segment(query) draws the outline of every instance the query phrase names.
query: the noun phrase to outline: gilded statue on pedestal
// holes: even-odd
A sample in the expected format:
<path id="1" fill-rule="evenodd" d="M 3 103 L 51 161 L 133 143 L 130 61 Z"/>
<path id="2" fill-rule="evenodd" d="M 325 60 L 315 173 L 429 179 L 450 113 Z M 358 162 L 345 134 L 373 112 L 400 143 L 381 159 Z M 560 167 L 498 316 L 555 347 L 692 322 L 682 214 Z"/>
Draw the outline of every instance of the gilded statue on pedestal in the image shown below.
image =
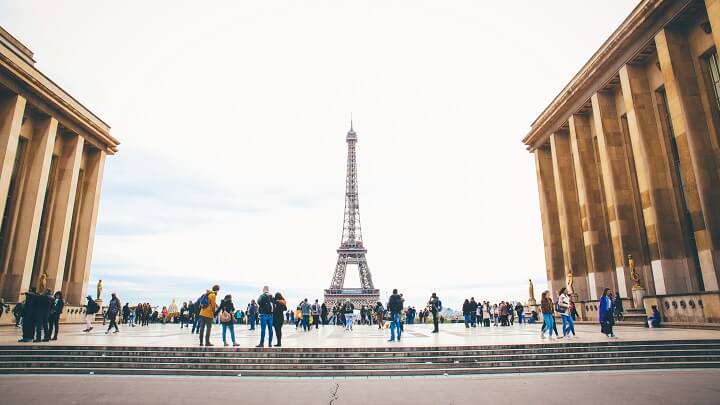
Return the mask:
<path id="1" fill-rule="evenodd" d="M 45 272 L 41 273 L 39 281 L 38 290 L 39 292 L 44 293 L 45 290 L 47 285 L 47 274 L 48 273 Z"/>
<path id="2" fill-rule="evenodd" d="M 534 288 L 533 283 L 531 279 L 529 279 L 529 298 L 530 300 L 534 300 Z"/>
<path id="3" fill-rule="evenodd" d="M 103 287 L 102 280 L 99 280 L 97 286 L 97 299 L 100 299 Z"/>
<path id="4" fill-rule="evenodd" d="M 570 293 L 574 293 L 573 284 L 573 276 L 572 272 L 570 268 L 567 268 L 566 275 L 566 282 L 567 288 Z"/>
<path id="5" fill-rule="evenodd" d="M 631 254 L 628 254 L 628 267 L 630 270 L 630 276 L 633 281 L 633 288 L 641 288 L 640 277 L 635 267 L 635 262 Z"/>

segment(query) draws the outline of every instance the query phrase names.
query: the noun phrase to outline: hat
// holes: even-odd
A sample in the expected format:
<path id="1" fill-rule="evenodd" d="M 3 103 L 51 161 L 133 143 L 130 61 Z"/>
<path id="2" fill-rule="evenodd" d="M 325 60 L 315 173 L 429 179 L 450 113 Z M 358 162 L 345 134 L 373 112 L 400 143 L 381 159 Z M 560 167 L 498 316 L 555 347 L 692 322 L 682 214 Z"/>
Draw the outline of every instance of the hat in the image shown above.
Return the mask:
<path id="1" fill-rule="evenodd" d="M 90 299 L 92 299 L 92 297 L 93 296 L 89 295 L 85 298 Z"/>

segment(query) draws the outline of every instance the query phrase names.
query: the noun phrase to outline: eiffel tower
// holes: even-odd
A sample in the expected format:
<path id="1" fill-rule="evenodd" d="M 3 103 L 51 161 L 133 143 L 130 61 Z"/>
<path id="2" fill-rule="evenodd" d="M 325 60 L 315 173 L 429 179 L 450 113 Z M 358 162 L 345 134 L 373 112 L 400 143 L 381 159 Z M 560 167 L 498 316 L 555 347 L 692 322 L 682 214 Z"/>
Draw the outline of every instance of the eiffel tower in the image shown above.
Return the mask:
<path id="1" fill-rule="evenodd" d="M 364 247 L 361 230 L 358 194 L 356 151 L 357 135 L 353 128 L 352 121 L 346 137 L 348 148 L 345 203 L 343 229 L 340 247 L 337 249 L 338 259 L 331 283 L 330 288 L 325 290 L 325 304 L 331 307 L 348 299 L 357 307 L 363 305 L 372 306 L 379 300 L 379 289 L 374 288 L 371 275 L 366 258 L 367 249 Z M 348 264 L 356 265 L 359 271 L 361 288 L 344 288 L 345 277 Z"/>

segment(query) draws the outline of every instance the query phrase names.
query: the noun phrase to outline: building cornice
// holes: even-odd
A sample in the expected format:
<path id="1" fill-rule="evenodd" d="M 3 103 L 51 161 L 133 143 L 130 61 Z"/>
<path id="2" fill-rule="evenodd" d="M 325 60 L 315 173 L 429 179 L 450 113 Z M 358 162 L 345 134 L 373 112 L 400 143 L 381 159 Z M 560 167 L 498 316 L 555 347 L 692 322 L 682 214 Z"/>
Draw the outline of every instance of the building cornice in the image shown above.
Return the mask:
<path id="1" fill-rule="evenodd" d="M 602 89 L 618 72 L 621 67 L 628 62 L 651 42 L 658 31 L 696 0 L 643 0 L 593 55 L 531 125 L 531 129 L 523 140 L 528 150 L 532 151 L 546 142 L 552 132 L 556 130 L 596 92 Z"/>
<path id="2" fill-rule="evenodd" d="M 8 73 L 12 79 L 21 82 L 22 88 L 26 89 L 42 100 L 44 100 L 56 108 L 104 146 L 107 153 L 115 153 L 120 142 L 110 134 L 110 127 L 98 117 L 27 61 L 2 43 L 0 43 L 0 69 Z"/>

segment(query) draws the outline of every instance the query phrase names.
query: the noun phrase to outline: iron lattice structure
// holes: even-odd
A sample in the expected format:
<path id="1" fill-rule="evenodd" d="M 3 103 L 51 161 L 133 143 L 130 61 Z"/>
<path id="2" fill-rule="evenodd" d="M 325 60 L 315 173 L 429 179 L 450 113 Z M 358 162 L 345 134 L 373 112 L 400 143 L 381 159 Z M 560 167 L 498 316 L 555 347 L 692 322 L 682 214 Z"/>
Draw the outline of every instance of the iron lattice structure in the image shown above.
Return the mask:
<path id="1" fill-rule="evenodd" d="M 330 288 L 325 290 L 325 304 L 332 307 L 339 302 L 343 302 L 348 299 L 358 308 L 362 305 L 373 305 L 380 299 L 379 289 L 374 288 L 371 274 L 366 259 L 367 249 L 363 245 L 360 217 L 358 191 L 356 153 L 357 135 L 351 123 L 351 127 L 346 137 L 348 148 L 346 186 L 343 228 L 340 246 L 337 250 L 338 258 L 334 273 L 331 282 Z M 359 272 L 361 288 L 343 288 L 348 264 L 357 266 Z"/>

